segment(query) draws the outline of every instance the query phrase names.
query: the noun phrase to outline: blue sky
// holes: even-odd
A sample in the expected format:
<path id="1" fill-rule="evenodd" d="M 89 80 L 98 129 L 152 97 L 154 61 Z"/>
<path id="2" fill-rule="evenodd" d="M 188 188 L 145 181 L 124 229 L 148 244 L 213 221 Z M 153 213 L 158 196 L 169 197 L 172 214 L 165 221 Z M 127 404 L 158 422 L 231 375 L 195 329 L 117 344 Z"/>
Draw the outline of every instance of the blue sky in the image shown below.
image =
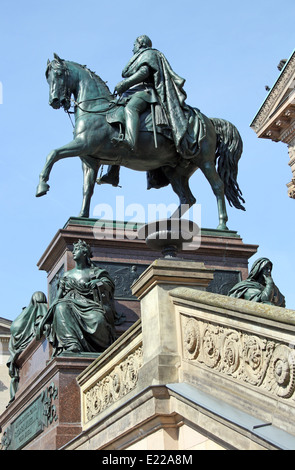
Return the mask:
<path id="1" fill-rule="evenodd" d="M 2 265 L 0 272 L 1 317 L 13 320 L 28 303 L 33 292 L 47 289 L 46 273 L 39 271 L 36 264 L 58 230 L 63 227 L 69 217 L 79 215 L 82 191 L 82 175 L 80 159 L 71 159 L 58 162 L 52 172 L 50 182 L 51 190 L 45 198 L 34 198 L 38 177 L 49 151 L 70 141 L 72 136 L 72 125 L 63 110 L 53 110 L 48 105 L 48 86 L 44 76 L 47 59 L 52 59 L 54 51 L 62 58 L 85 64 L 104 79 L 112 90 L 121 78 L 121 71 L 131 56 L 134 39 L 141 34 L 147 34 L 153 40 L 153 46 L 164 53 L 175 71 L 186 79 L 187 103 L 198 108 L 208 116 L 228 119 L 236 125 L 242 135 L 244 150 L 239 166 L 239 183 L 246 201 L 246 213 L 229 207 L 229 228 L 238 232 L 244 242 L 259 245 L 258 253 L 250 259 L 250 266 L 257 257 L 267 256 L 274 262 L 273 277 L 281 291 L 285 294 L 288 308 L 295 309 L 294 274 L 294 221 L 295 201 L 288 198 L 286 185 L 291 179 L 287 145 L 259 139 L 249 125 L 266 96 L 265 85 L 272 86 L 279 74 L 277 65 L 281 59 L 288 58 L 294 50 L 294 0 L 249 0 L 245 2 L 230 1 L 168 0 L 133 1 L 55 0 L 41 2 L 33 0 L 20 1 L 2 0 L 0 20 L 0 81 L 2 86 L 3 102 L 0 107 L 0 198 Z M 124 196 L 126 206 L 135 203 L 178 203 L 171 187 L 160 190 L 146 191 L 145 175 L 123 169 L 121 176 L 122 189 L 97 187 L 92 201 L 91 216 L 99 203 L 107 203 L 115 208 L 116 196 Z M 218 222 L 215 198 L 202 173 L 197 171 L 190 180 L 190 187 L 202 209 L 202 227 L 216 228 Z"/>

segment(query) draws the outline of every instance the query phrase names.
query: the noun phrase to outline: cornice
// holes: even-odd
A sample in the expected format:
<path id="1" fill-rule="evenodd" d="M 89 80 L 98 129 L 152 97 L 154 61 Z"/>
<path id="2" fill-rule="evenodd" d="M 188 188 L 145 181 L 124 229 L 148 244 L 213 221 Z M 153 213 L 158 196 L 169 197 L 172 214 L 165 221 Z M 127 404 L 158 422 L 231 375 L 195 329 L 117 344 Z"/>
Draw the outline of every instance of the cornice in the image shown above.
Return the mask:
<path id="1" fill-rule="evenodd" d="M 263 125 L 273 109 L 277 101 L 279 96 L 283 94 L 283 90 L 286 88 L 287 84 L 295 73 L 295 51 L 293 51 L 292 55 L 281 72 L 278 78 L 265 100 L 255 117 L 250 125 L 251 128 L 257 133 Z"/>
<path id="2" fill-rule="evenodd" d="M 295 119 L 289 126 L 289 127 L 282 132 L 280 138 L 281 141 L 285 143 L 290 144 L 294 138 L 295 134 Z"/>

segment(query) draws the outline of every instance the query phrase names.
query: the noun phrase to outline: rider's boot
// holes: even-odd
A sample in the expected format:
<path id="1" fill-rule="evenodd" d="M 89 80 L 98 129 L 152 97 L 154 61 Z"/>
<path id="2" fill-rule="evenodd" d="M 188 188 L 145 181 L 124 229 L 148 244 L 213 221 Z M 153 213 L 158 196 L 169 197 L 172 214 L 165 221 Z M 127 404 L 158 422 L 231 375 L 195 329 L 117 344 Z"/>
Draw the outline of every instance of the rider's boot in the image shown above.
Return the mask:
<path id="1" fill-rule="evenodd" d="M 126 106 L 125 113 L 125 136 L 126 142 L 128 142 L 130 148 L 133 152 L 136 149 L 137 139 L 139 131 L 139 114 L 137 109 L 134 109 L 130 107 Z"/>
<path id="2" fill-rule="evenodd" d="M 100 184 L 110 184 L 116 188 L 119 184 L 119 180 L 120 166 L 118 165 L 109 165 L 108 168 L 107 173 L 101 177 L 97 179 L 97 183 Z"/>
<path id="3" fill-rule="evenodd" d="M 117 138 L 112 139 L 113 144 L 117 145 L 128 150 L 132 152 L 136 151 L 138 137 L 140 124 L 140 114 L 146 110 L 147 106 L 147 102 L 143 99 L 134 95 L 127 104 L 125 108 L 125 139 Z"/>

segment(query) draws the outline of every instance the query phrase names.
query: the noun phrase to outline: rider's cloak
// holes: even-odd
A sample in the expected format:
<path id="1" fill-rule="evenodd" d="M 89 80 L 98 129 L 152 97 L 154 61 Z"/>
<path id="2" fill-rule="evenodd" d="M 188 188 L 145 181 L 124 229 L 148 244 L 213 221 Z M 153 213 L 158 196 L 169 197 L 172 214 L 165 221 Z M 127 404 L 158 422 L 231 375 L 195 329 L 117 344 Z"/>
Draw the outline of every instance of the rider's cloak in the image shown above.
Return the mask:
<path id="1" fill-rule="evenodd" d="M 158 50 L 151 48 L 147 48 L 136 53 L 130 60 L 123 70 L 122 75 L 123 78 L 128 78 L 134 75 L 142 66 L 147 65 L 151 71 L 151 78 L 158 98 L 168 118 L 177 151 L 184 157 L 189 158 L 198 153 L 200 141 L 205 137 L 205 123 L 199 110 L 189 107 L 185 102 L 187 95 L 183 88 L 185 80 L 174 72 L 165 56 Z"/>

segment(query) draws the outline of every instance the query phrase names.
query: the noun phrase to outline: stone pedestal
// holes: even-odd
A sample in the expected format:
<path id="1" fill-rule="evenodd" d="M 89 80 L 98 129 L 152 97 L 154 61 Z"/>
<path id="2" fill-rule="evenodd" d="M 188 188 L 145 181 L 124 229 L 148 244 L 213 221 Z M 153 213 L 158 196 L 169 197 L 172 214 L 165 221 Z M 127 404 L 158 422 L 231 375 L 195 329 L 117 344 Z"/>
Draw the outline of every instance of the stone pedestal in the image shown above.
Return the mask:
<path id="1" fill-rule="evenodd" d="M 104 450 L 111 454 L 114 450 L 177 451 L 234 449 L 239 450 L 295 449 L 294 406 L 295 388 L 294 348 L 295 330 L 294 311 L 206 292 L 206 288 L 214 274 L 201 263 L 165 260 L 155 260 L 133 285 L 132 292 L 141 299 L 141 318 L 77 378 L 81 389 L 82 419 L 82 433 L 64 446 L 62 450 Z"/>
<path id="2" fill-rule="evenodd" d="M 132 291 L 139 299 L 141 303 L 141 318 L 144 349 L 143 350 L 143 366 L 140 373 L 140 381 L 142 385 L 148 386 L 176 382 L 178 375 L 179 359 L 176 317 L 171 309 L 170 291 L 178 286 L 189 287 L 200 290 L 205 290 L 213 279 L 214 270 L 206 268 L 203 263 L 188 261 L 159 259 L 154 261 L 132 286 Z"/>
<path id="3" fill-rule="evenodd" d="M 17 363 L 20 370 L 20 380 L 15 399 L 6 409 L 0 418 L 0 424 L 2 431 L 2 449 L 15 450 L 23 449 L 30 450 L 56 450 L 68 442 L 81 432 L 81 419 L 80 392 L 76 378 L 97 356 L 96 354 L 76 356 L 72 355 L 51 359 L 52 348 L 44 337 L 41 341 L 32 341 L 19 357 Z"/>
<path id="4" fill-rule="evenodd" d="M 39 269 L 48 272 L 48 294 L 49 302 L 53 302 L 59 277 L 66 271 L 75 267 L 71 251 L 74 243 L 81 239 L 86 241 L 92 248 L 94 263 L 106 269 L 114 280 L 116 285 L 115 295 L 117 312 L 121 315 L 121 321 L 117 328 L 118 336 L 128 329 L 140 316 L 140 304 L 131 291 L 131 285 L 155 260 L 162 257 L 162 253 L 153 251 L 148 247 L 143 239 L 138 239 L 138 231 L 144 224 L 108 221 L 102 221 L 95 219 L 76 218 L 72 217 L 68 220 L 63 229 L 58 231 L 38 262 Z M 222 231 L 210 229 L 201 229 L 201 235 L 200 246 L 196 249 L 187 249 L 180 253 L 180 258 L 186 261 L 202 262 L 206 268 L 215 270 L 214 277 L 206 289 L 211 292 L 226 294 L 232 286 L 248 276 L 248 260 L 257 250 L 257 245 L 245 244 L 240 236 L 234 231 Z"/>
<path id="5" fill-rule="evenodd" d="M 73 244 L 80 239 L 86 241 L 92 248 L 94 263 L 107 270 L 116 283 L 116 308 L 121 320 L 117 325 L 117 341 L 100 356 L 86 354 L 62 356 L 51 359 L 52 349 L 44 337 L 40 342 L 33 341 L 19 357 L 20 380 L 15 399 L 0 417 L 3 447 L 10 449 L 36 449 L 51 450 L 64 448 L 82 433 L 82 440 L 88 439 L 83 432 L 90 428 L 98 415 L 101 426 L 99 441 L 93 448 L 102 448 L 116 438 L 118 427 L 114 413 L 120 413 L 119 431 L 129 435 L 134 426 L 132 442 L 136 441 L 137 425 L 133 424 L 128 430 L 128 422 L 144 422 L 146 415 L 147 423 L 143 428 L 146 435 L 150 433 L 153 426 L 165 426 L 175 430 L 180 425 L 176 415 L 161 418 L 149 419 L 149 409 L 145 405 L 148 398 L 151 407 L 160 403 L 161 398 L 170 399 L 165 384 L 179 382 L 180 353 L 179 318 L 175 313 L 169 292 L 180 286 L 204 291 L 226 293 L 235 283 L 248 276 L 248 260 L 257 251 L 257 246 L 245 244 L 236 232 L 222 232 L 215 230 L 202 230 L 200 245 L 197 250 L 187 249 L 180 254 L 180 259 L 166 260 L 158 253 L 148 248 L 144 240 L 139 240 L 137 235 L 140 224 L 102 222 L 92 219 L 71 218 L 55 236 L 38 263 L 38 268 L 48 273 L 48 297 L 50 305 L 56 296 L 58 279 L 75 265 L 72 256 Z M 133 414 L 132 398 L 136 396 L 135 405 L 140 411 L 139 415 Z M 125 441 L 120 438 L 122 447 L 128 447 Z M 125 405 L 131 402 L 126 415 Z M 123 407 L 117 410 L 118 400 Z"/>

